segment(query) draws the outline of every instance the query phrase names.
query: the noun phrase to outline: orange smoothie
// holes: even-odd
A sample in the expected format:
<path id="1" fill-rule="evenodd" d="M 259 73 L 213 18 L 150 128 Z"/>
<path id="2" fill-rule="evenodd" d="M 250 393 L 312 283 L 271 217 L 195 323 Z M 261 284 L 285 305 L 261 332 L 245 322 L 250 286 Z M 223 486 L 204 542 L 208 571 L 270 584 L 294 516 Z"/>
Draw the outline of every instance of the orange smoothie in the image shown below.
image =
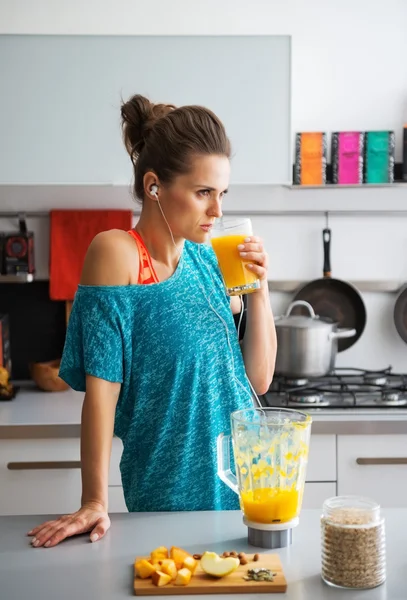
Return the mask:
<path id="1" fill-rule="evenodd" d="M 220 268 L 227 288 L 228 288 L 230 295 L 237 295 L 240 293 L 249 293 L 256 289 L 255 285 L 252 289 L 245 289 L 241 291 L 237 290 L 233 293 L 232 289 L 255 284 L 258 280 L 257 276 L 245 267 L 250 261 L 241 259 L 237 246 L 244 243 L 244 239 L 248 236 L 240 234 L 241 235 L 229 235 L 212 238 L 211 243 L 217 257 Z"/>
<path id="2" fill-rule="evenodd" d="M 241 492 L 241 497 L 242 509 L 247 519 L 251 521 L 261 523 L 286 522 L 296 517 L 298 513 L 300 496 L 299 492 L 294 489 L 260 488 L 247 492 Z"/>

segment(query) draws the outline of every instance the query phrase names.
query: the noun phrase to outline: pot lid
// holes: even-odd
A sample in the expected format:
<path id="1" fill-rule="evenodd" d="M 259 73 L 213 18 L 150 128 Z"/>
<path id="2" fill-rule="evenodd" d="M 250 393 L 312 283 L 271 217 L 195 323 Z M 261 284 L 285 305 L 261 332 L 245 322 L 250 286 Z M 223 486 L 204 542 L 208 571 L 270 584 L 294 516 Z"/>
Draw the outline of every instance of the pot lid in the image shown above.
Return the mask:
<path id="1" fill-rule="evenodd" d="M 308 302 L 302 301 L 294 301 L 288 308 L 286 314 L 275 318 L 275 322 L 276 326 L 281 326 L 297 328 L 325 328 L 328 326 L 332 327 L 333 323 L 331 319 L 315 315 L 315 313 L 312 307 Z M 304 306 L 308 311 L 310 316 L 302 315 L 291 315 L 292 310 L 297 306 Z"/>

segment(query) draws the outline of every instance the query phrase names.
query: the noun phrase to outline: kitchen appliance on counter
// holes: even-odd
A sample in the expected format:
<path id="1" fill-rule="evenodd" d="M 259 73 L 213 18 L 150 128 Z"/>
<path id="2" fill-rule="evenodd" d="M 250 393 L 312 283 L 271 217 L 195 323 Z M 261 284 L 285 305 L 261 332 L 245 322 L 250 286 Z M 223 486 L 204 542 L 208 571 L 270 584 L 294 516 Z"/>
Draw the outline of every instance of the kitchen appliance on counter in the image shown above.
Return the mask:
<path id="1" fill-rule="evenodd" d="M 398 409 L 402 408 L 407 409 L 407 374 L 394 373 L 391 366 L 384 369 L 376 371 L 353 368 L 337 368 L 325 376 L 314 378 L 300 378 L 294 379 L 275 375 L 268 392 L 259 399 L 264 407 L 283 407 L 307 410 L 312 409 Z"/>
<path id="2" fill-rule="evenodd" d="M 34 274 L 35 270 L 34 249 L 34 236 L 33 232 L 27 230 L 26 220 L 24 215 L 19 215 L 19 231 L 13 232 L 2 232 L 1 237 L 1 272 L 5 275 Z"/>
<path id="3" fill-rule="evenodd" d="M 251 545 L 268 549 L 286 547 L 292 543 L 292 529 L 298 525 L 303 496 L 308 459 L 311 424 L 312 420 L 310 416 L 296 410 L 271 408 L 254 408 L 234 412 L 231 416 L 231 436 L 221 433 L 218 437 L 217 453 L 218 457 L 218 474 L 222 481 L 238 494 L 243 515 L 243 521 L 248 528 L 248 540 Z M 230 440 L 232 438 L 236 476 L 231 472 L 230 447 Z"/>

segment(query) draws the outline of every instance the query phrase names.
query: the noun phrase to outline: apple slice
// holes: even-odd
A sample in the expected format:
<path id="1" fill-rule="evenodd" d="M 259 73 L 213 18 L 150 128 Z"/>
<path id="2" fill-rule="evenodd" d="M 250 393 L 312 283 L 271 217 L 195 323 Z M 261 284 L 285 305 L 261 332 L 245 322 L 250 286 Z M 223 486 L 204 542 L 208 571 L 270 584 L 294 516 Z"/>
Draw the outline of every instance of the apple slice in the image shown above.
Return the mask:
<path id="1" fill-rule="evenodd" d="M 223 577 L 228 575 L 235 571 L 239 567 L 240 563 L 239 558 L 232 557 L 228 557 L 224 558 L 219 556 L 216 552 L 205 552 L 202 557 L 200 561 L 200 565 L 204 572 L 215 577 Z"/>

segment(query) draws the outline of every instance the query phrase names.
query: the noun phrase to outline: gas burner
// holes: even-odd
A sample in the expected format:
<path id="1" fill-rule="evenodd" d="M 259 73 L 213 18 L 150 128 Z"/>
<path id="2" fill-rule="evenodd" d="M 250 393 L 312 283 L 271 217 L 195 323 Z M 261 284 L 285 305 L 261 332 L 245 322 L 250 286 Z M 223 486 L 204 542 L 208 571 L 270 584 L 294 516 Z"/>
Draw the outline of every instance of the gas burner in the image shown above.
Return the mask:
<path id="1" fill-rule="evenodd" d="M 367 372 L 363 374 L 363 376 L 364 382 L 371 385 L 382 386 L 386 385 L 387 381 L 387 374 L 382 372 L 377 373 L 373 372 Z"/>
<path id="2" fill-rule="evenodd" d="M 284 380 L 284 384 L 288 387 L 300 387 L 304 386 L 308 384 L 308 379 L 304 378 L 301 378 L 297 379 L 286 379 Z"/>
<path id="3" fill-rule="evenodd" d="M 324 395 L 316 390 L 300 390 L 296 391 L 294 390 L 288 394 L 288 402 L 290 406 L 300 406 L 304 407 L 305 406 L 320 407 L 329 406 L 329 402 L 324 396 Z"/>
<path id="4" fill-rule="evenodd" d="M 400 392 L 396 390 L 387 389 L 382 391 L 381 398 L 378 399 L 377 402 L 383 405 L 390 406 L 403 406 L 407 404 L 407 398 L 401 396 Z"/>

